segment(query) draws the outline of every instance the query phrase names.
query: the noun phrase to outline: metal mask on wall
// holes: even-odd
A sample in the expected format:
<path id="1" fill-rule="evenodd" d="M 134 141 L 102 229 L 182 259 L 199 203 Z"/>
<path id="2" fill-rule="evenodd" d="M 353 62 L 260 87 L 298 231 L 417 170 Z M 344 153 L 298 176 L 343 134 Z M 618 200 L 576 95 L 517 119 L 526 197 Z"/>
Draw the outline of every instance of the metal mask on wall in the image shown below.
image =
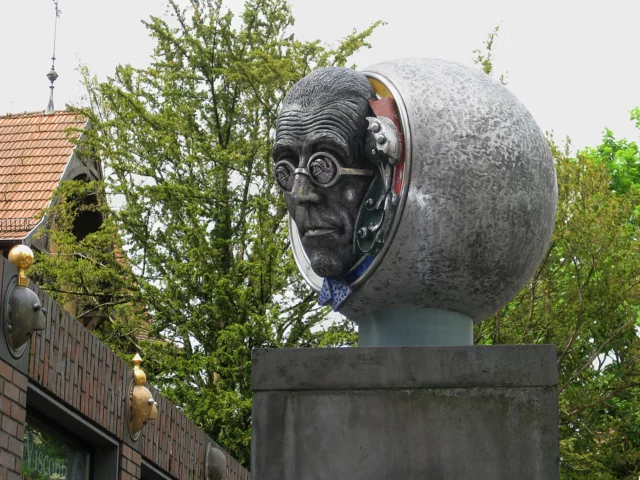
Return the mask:
<path id="1" fill-rule="evenodd" d="M 146 382 L 146 374 L 140 367 L 142 359 L 137 352 L 132 360 L 133 366 L 133 374 L 128 387 L 128 393 L 126 414 L 127 422 L 126 424 L 131 440 L 137 441 L 140 435 L 141 430 L 148 421 L 158 420 L 158 405 L 153 399 L 151 391 L 145 386 Z"/>
<path id="2" fill-rule="evenodd" d="M 46 328 L 46 309 L 41 306 L 39 297 L 28 288 L 29 280 L 24 273 L 34 261 L 33 251 L 27 246 L 21 244 L 12 248 L 8 256 L 9 261 L 18 269 L 18 275 L 9 282 L 5 299 L 3 325 L 4 323 L 6 345 L 9 352 L 13 358 L 20 358 L 24 353 L 33 334 Z"/>
<path id="3" fill-rule="evenodd" d="M 359 72 L 346 69 L 325 69 L 314 72 L 296 84 L 286 97 L 278 122 L 274 152 L 274 173 L 287 201 L 291 242 L 295 261 L 306 282 L 320 295 L 320 301 L 356 321 L 367 313 L 402 307 L 432 308 L 461 313 L 476 322 L 497 311 L 526 283 L 542 260 L 553 230 L 557 200 L 557 187 L 553 162 L 546 140 L 526 108 L 506 89 L 480 71 L 448 61 L 429 59 L 404 59 L 378 64 Z"/>

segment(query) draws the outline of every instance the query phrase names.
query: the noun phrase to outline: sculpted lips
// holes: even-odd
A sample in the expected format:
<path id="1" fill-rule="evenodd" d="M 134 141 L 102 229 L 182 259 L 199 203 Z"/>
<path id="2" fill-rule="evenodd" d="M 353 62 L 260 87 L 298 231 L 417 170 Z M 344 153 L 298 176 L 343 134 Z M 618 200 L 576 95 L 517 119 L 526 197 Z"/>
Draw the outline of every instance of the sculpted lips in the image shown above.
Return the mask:
<path id="1" fill-rule="evenodd" d="M 307 223 L 303 224 L 301 231 L 304 238 L 314 238 L 332 235 L 338 235 L 341 233 L 341 229 L 336 226 L 327 223 L 323 223 L 319 222 L 317 223 Z"/>
<path id="2" fill-rule="evenodd" d="M 311 228 L 305 231 L 304 236 L 307 237 L 316 237 L 328 235 L 335 233 L 337 233 L 337 229 L 331 227 L 331 228 L 318 227 L 316 228 Z"/>

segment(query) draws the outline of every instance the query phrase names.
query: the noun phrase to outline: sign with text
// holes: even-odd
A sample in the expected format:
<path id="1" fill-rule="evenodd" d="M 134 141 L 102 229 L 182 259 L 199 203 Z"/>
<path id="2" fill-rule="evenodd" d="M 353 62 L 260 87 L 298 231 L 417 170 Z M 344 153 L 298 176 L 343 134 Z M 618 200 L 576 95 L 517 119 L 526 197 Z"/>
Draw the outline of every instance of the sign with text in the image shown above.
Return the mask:
<path id="1" fill-rule="evenodd" d="M 36 427 L 32 424 L 26 424 L 23 451 L 23 479 L 34 480 L 89 480 L 89 454 L 71 445 L 62 438 L 50 434 Z"/>

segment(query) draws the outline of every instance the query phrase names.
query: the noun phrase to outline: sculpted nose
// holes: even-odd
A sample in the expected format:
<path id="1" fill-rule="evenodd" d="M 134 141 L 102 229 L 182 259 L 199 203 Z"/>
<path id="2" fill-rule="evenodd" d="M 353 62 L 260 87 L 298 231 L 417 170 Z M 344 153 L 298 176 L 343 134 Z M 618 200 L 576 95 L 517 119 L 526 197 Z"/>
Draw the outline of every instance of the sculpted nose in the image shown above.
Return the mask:
<path id="1" fill-rule="evenodd" d="M 317 204 L 321 202 L 322 198 L 316 187 L 310 181 L 307 175 L 298 173 L 295 176 L 293 187 L 291 193 L 292 198 L 296 204 L 301 205 L 311 203 Z"/>

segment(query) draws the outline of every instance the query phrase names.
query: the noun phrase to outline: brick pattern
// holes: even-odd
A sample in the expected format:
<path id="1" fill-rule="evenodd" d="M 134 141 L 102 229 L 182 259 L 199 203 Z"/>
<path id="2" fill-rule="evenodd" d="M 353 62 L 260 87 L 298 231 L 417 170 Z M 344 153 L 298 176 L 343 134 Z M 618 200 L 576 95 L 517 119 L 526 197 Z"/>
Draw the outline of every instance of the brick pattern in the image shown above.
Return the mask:
<path id="1" fill-rule="evenodd" d="M 141 452 L 144 457 L 155 464 L 163 470 L 182 480 L 198 478 L 202 477 L 204 469 L 204 458 L 205 438 L 202 431 L 169 401 L 152 388 L 153 398 L 158 404 L 159 417 L 156 421 L 147 423 L 141 434 Z"/>
<path id="2" fill-rule="evenodd" d="M 120 449 L 121 454 L 120 457 L 120 465 L 119 480 L 139 480 L 141 477 L 141 469 L 142 457 L 139 452 L 134 450 L 125 444 L 121 444 Z"/>
<path id="3" fill-rule="evenodd" d="M 36 287 L 35 291 L 43 305 L 47 310 L 47 328 L 32 337 L 29 367 L 29 377 L 37 384 L 118 438 L 124 438 L 125 407 L 126 401 L 126 374 L 131 369 L 128 365 L 74 318 L 66 312 L 43 291 Z"/>
<path id="4" fill-rule="evenodd" d="M 127 378 L 131 366 L 115 354 L 37 286 L 33 288 L 47 312 L 47 329 L 32 336 L 29 363 L 29 379 L 56 398 L 75 410 L 122 442 L 125 437 Z M 158 419 L 147 424 L 142 431 L 139 453 L 123 444 L 120 477 L 127 480 L 140 477 L 140 471 L 132 472 L 130 462 L 140 467 L 142 457 L 179 480 L 202 479 L 204 471 L 205 434 L 173 404 L 151 387 L 154 398 L 158 403 Z M 27 378 L 5 364 L 0 364 L 2 426 L 0 448 L 4 455 L 5 444 L 9 447 L 8 433 L 4 431 L 4 417 L 8 415 L 6 422 L 8 430 L 13 433 L 12 448 L 17 451 L 17 440 L 22 445 L 26 400 Z M 227 474 L 225 480 L 249 480 L 249 473 L 234 458 L 225 453 L 227 457 Z M 9 480 L 15 478 L 3 474 L 0 469 L 0 480 Z M 19 472 L 20 462 L 13 465 L 12 473 Z M 16 407 L 7 406 L 8 402 L 17 403 Z M 19 460 L 21 455 L 9 452 Z M 7 453 L 7 464 L 12 462 Z M 0 465 L 6 460 L 2 455 Z M 7 262 L 3 257 L 0 262 Z"/>
<path id="5" fill-rule="evenodd" d="M 22 462 L 23 444 L 26 416 L 26 405 L 27 377 L 0 359 L 0 480 L 19 480 L 22 475 Z"/>
<path id="6" fill-rule="evenodd" d="M 226 452 L 224 452 L 226 457 L 227 465 L 227 470 L 225 480 L 250 480 L 250 474 L 236 459 L 231 456 Z"/>

